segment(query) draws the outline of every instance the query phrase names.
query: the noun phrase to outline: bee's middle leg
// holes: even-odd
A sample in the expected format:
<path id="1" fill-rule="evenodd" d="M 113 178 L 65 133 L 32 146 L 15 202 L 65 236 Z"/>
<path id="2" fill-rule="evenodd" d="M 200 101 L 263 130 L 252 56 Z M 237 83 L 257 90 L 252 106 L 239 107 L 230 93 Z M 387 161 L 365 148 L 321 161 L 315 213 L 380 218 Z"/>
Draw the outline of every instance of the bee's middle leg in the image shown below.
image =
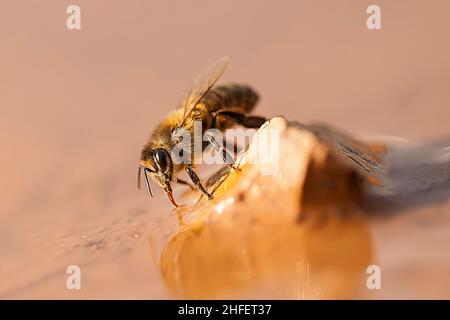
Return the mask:
<path id="1" fill-rule="evenodd" d="M 213 197 L 206 189 L 201 183 L 201 182 L 198 176 L 193 170 L 191 165 L 188 165 L 185 170 L 187 174 L 191 180 L 198 190 L 204 194 L 208 199 L 209 200 L 213 199 Z"/>
<path id="2" fill-rule="evenodd" d="M 219 170 L 215 173 L 207 180 L 206 184 L 206 188 L 213 194 L 217 189 L 226 179 L 229 175 L 231 171 L 231 167 L 225 166 Z"/>
<path id="3" fill-rule="evenodd" d="M 194 187 L 188 182 L 179 178 L 177 178 L 176 183 L 188 186 L 189 187 L 193 190 L 196 190 L 195 187 Z"/>

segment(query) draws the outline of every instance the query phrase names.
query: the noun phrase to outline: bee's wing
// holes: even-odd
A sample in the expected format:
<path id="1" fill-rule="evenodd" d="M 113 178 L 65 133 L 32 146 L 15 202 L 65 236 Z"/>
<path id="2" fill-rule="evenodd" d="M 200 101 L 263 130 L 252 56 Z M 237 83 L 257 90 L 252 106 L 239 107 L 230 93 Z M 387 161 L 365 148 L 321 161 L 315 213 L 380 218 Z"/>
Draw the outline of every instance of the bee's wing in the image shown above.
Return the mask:
<path id="1" fill-rule="evenodd" d="M 183 125 L 187 117 L 189 116 L 193 109 L 200 101 L 210 90 L 221 76 L 224 72 L 227 66 L 229 59 L 228 57 L 222 57 L 205 69 L 200 75 L 195 78 L 194 82 L 184 98 L 181 102 L 179 107 L 184 109 L 182 121 L 180 125 Z"/>

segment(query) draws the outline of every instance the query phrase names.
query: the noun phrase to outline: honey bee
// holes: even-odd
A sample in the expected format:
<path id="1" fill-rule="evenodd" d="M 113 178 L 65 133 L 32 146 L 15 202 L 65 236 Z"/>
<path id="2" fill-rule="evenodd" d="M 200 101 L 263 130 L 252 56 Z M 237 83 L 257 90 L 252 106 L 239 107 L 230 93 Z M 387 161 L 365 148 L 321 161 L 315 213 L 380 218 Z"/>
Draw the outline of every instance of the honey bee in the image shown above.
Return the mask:
<path id="1" fill-rule="evenodd" d="M 176 110 L 169 114 L 155 129 L 142 149 L 138 171 L 138 188 L 140 184 L 141 176 L 143 171 L 148 192 L 153 197 L 148 176 L 165 191 L 169 199 L 174 206 L 179 207 L 174 198 L 171 184 L 176 183 L 190 186 L 193 190 L 198 190 L 210 200 L 214 197 L 203 185 L 194 169 L 197 160 L 193 158 L 187 163 L 175 163 L 172 158 L 171 153 L 176 143 L 173 139 L 173 132 L 180 128 L 186 130 L 194 138 L 194 125 L 195 121 L 201 121 L 202 135 L 208 129 L 213 128 L 222 131 L 236 124 L 249 128 L 258 128 L 267 120 L 262 117 L 248 115 L 254 108 L 259 98 L 257 93 L 248 86 L 236 84 L 215 85 L 225 70 L 229 60 L 227 57 L 223 57 L 205 69 L 197 78 L 185 96 L 179 104 Z M 211 138 L 207 143 L 202 142 L 201 153 L 210 144 L 221 155 L 228 152 L 223 145 Z M 194 186 L 176 176 L 182 170 L 184 169 Z M 227 163 L 234 168 L 233 164 Z"/>

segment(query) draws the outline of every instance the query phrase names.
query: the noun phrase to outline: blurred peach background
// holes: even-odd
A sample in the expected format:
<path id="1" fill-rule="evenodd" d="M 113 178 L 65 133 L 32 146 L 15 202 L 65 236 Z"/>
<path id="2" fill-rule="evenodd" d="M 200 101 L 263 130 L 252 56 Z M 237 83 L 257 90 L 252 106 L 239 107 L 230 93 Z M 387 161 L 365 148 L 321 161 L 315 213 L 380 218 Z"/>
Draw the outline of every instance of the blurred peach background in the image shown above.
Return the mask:
<path id="1" fill-rule="evenodd" d="M 136 166 L 141 146 L 159 120 L 172 110 L 195 75 L 206 65 L 223 55 L 231 56 L 231 64 L 222 79 L 251 84 L 262 96 L 257 112 L 269 116 L 282 115 L 301 122 L 319 120 L 361 135 L 387 134 L 417 140 L 433 140 L 449 134 L 450 104 L 450 41 L 449 1 L 359 1 L 351 0 L 331 1 L 136 1 L 87 0 L 67 1 L 8 1 L 3 3 L 0 13 L 0 171 L 0 298 L 170 298 L 155 264 L 145 234 L 155 219 L 162 219 L 170 208 L 160 192 L 150 201 L 145 193 L 136 191 Z M 450 240 L 449 201 L 429 208 L 422 208 L 371 226 L 376 255 L 385 275 L 379 297 L 450 297 L 450 256 L 444 245 Z M 65 287 L 65 268 L 70 264 L 80 265 L 83 273 L 83 290 L 68 291 Z M 381 7 L 382 30 L 369 31 L 366 27 L 366 6 L 375 3 Z M 66 7 L 74 3 L 81 7 L 81 31 L 66 30 Z"/>

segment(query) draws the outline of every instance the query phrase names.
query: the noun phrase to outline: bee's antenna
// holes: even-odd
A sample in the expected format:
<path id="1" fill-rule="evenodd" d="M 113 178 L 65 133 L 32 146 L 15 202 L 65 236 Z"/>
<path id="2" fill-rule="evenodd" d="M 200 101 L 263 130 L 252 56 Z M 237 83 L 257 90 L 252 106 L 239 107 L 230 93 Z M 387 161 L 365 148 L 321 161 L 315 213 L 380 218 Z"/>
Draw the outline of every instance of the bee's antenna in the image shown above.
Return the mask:
<path id="1" fill-rule="evenodd" d="M 140 189 L 141 189 L 141 166 L 138 167 L 137 182 L 137 188 Z"/>
<path id="2" fill-rule="evenodd" d="M 144 173 L 146 181 L 147 189 L 149 193 L 151 196 L 152 198 L 153 196 L 151 189 L 150 184 L 150 182 L 149 181 L 147 172 L 148 170 L 146 167 L 144 170 Z"/>

